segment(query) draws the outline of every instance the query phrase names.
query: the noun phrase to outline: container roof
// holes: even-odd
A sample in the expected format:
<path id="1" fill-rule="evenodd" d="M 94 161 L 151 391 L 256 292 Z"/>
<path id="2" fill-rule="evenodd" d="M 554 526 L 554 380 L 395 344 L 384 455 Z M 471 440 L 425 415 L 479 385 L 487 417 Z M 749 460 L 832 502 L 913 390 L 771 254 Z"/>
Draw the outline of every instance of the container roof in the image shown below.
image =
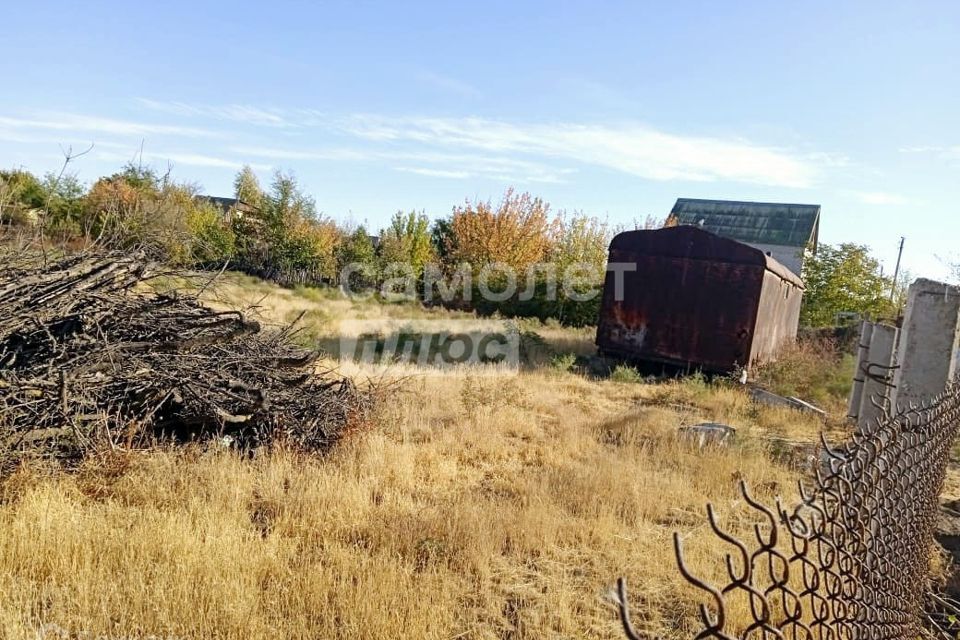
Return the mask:
<path id="1" fill-rule="evenodd" d="M 805 247 L 811 242 L 816 246 L 821 205 L 749 202 L 679 198 L 670 215 L 678 224 L 699 226 L 717 235 L 747 243 L 797 247 Z"/>
<path id="2" fill-rule="evenodd" d="M 799 276 L 773 258 L 762 251 L 742 242 L 723 237 L 696 226 L 683 225 L 655 230 L 639 230 L 622 232 L 613 237 L 610 245 L 611 261 L 614 252 L 678 258 L 689 260 L 703 260 L 721 263 L 734 263 L 755 265 L 773 273 L 782 279 L 802 289 L 806 287 Z"/>

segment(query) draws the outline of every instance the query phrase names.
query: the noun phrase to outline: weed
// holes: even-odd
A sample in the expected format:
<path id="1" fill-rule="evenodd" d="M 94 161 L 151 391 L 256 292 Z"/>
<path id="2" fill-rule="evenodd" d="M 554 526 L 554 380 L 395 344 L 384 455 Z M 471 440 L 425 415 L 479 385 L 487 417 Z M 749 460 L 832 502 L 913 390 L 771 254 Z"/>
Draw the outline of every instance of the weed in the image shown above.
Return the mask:
<path id="1" fill-rule="evenodd" d="M 852 385 L 854 359 L 852 355 L 841 352 L 834 341 L 823 339 L 806 339 L 785 347 L 780 353 L 777 360 L 760 367 L 755 371 L 755 378 L 758 383 L 781 395 L 794 396 L 810 401 L 829 411 L 843 410 Z"/>
<path id="2" fill-rule="evenodd" d="M 618 364 L 613 370 L 610 375 L 610 380 L 622 383 L 638 383 L 643 382 L 643 377 L 639 371 L 635 368 L 624 364 Z"/>
<path id="3" fill-rule="evenodd" d="M 568 372 L 572 369 L 576 362 L 576 355 L 571 353 L 564 354 L 558 354 L 553 357 L 550 362 L 550 368 L 557 373 L 563 373 Z"/>

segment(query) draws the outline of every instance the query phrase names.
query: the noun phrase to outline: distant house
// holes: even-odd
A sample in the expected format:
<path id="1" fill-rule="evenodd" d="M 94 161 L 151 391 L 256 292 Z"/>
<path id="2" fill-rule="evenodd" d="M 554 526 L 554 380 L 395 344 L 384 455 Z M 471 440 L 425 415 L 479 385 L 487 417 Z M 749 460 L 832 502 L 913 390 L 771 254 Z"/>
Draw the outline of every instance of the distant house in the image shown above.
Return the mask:
<path id="1" fill-rule="evenodd" d="M 239 218 L 246 214 L 258 213 L 259 209 L 253 205 L 236 198 L 223 197 L 202 195 L 197 198 L 215 206 L 220 209 L 225 218 L 229 220 L 235 217 Z"/>
<path id="2" fill-rule="evenodd" d="M 798 275 L 802 273 L 805 251 L 808 247 L 815 251 L 818 242 L 820 205 L 768 203 L 678 198 L 668 220 L 668 226 L 679 225 L 698 226 L 717 235 L 742 242 L 762 251 L 776 260 Z"/>

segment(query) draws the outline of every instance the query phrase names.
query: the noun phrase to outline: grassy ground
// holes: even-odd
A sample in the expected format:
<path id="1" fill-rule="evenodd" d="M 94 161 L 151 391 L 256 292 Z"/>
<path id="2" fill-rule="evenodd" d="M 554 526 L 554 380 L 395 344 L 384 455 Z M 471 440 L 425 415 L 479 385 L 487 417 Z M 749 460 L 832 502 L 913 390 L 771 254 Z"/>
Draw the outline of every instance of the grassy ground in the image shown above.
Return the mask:
<path id="1" fill-rule="evenodd" d="M 822 424 L 798 413 L 755 406 L 736 386 L 694 379 L 657 384 L 588 379 L 552 357 L 514 374 L 484 375 L 466 368 L 446 376 L 413 376 L 381 410 L 368 430 L 351 437 L 324 459 L 276 451 L 250 457 L 212 448 L 111 454 L 88 461 L 77 473 L 62 474 L 37 464 L 0 481 L 0 638 L 35 638 L 41 628 L 70 637 L 290 638 L 622 638 L 608 593 L 618 575 L 628 577 L 639 626 L 669 637 L 688 636 L 696 627 L 697 595 L 676 572 L 669 535 L 682 532 L 690 568 L 700 576 L 718 580 L 725 574 L 718 542 L 705 525 L 703 505 L 711 500 L 732 530 L 750 534 L 736 484 L 745 478 L 761 499 L 793 495 L 799 457 L 790 455 L 795 442 L 812 442 Z M 312 290 L 287 291 L 232 275 L 208 296 L 227 306 L 258 304 L 264 320 L 283 322 L 303 313 L 307 337 L 323 337 L 343 315 L 449 318 L 465 316 L 398 305 L 358 304 Z M 700 448 L 677 437 L 677 426 L 703 420 L 721 421 L 739 428 L 733 446 Z M 591 332 L 530 325 L 556 353 L 590 353 Z M 728 612 L 736 622 L 747 618 L 744 604 Z"/>

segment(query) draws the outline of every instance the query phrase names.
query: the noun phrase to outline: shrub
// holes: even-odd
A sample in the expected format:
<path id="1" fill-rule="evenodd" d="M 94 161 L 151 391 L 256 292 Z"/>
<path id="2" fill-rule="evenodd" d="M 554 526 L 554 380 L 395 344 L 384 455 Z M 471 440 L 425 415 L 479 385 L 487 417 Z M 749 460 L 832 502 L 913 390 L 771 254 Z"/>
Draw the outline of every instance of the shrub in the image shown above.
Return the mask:
<path id="1" fill-rule="evenodd" d="M 842 353 L 834 340 L 819 338 L 798 341 L 783 348 L 776 361 L 764 365 L 755 369 L 755 378 L 758 383 L 781 395 L 792 396 L 830 407 L 845 403 L 852 386 L 854 362 L 852 355 Z"/>
<path id="2" fill-rule="evenodd" d="M 576 361 L 576 355 L 571 353 L 566 353 L 564 354 L 558 354 L 553 357 L 550 362 L 550 368 L 559 373 L 571 371 Z"/>
<path id="3" fill-rule="evenodd" d="M 191 238 L 191 245 L 192 261 L 203 264 L 220 263 L 232 259 L 236 248 L 236 240 L 232 227 L 224 218 L 220 210 L 210 203 L 198 202 L 188 209 L 186 221 L 188 231 Z"/>
<path id="4" fill-rule="evenodd" d="M 639 383 L 643 381 L 643 378 L 639 371 L 635 368 L 627 365 L 620 364 L 615 367 L 610 376 L 611 381 L 625 383 Z"/>

